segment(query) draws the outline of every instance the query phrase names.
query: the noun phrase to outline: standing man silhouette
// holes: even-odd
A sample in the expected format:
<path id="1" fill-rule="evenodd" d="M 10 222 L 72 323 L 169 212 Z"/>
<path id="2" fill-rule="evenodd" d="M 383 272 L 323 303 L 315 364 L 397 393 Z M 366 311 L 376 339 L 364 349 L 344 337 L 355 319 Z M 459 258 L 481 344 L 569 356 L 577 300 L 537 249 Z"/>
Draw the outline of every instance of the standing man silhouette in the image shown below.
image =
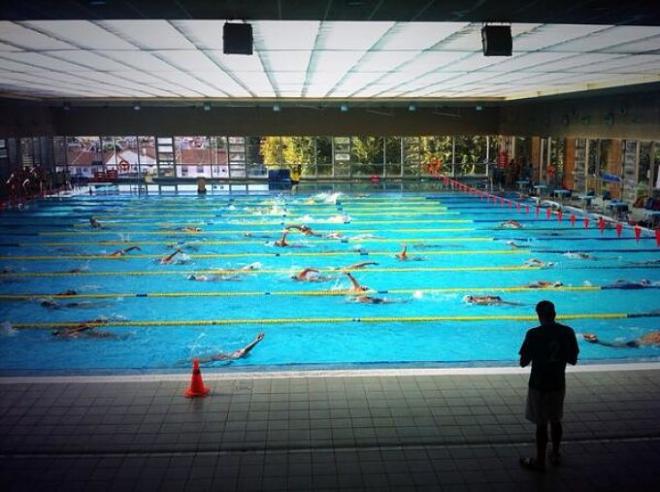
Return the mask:
<path id="1" fill-rule="evenodd" d="M 574 329 L 555 322 L 556 312 L 552 302 L 545 300 L 537 303 L 536 310 L 541 326 L 529 329 L 520 350 L 520 366 L 525 367 L 531 362 L 532 366 L 529 382 L 525 417 L 536 425 L 536 458 L 527 457 L 519 459 L 521 466 L 529 470 L 544 471 L 546 450 L 548 439 L 548 423 L 551 429 L 552 448 L 550 456 L 551 464 L 560 465 L 560 454 L 559 449 L 563 431 L 561 422 L 563 415 L 563 405 L 565 394 L 565 372 L 566 364 L 576 365 L 579 351 Z"/>

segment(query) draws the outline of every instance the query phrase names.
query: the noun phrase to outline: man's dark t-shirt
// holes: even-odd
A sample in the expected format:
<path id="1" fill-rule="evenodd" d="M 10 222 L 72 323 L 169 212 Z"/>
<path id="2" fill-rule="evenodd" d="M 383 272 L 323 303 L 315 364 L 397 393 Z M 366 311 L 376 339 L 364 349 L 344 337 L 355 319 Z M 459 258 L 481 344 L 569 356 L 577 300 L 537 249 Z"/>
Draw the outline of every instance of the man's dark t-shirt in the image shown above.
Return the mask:
<path id="1" fill-rule="evenodd" d="M 541 391 L 553 391 L 565 389 L 565 368 L 567 363 L 576 364 L 577 356 L 579 351 L 575 334 L 572 328 L 558 323 L 554 323 L 546 326 L 541 325 L 528 331 L 520 350 L 521 360 L 525 362 L 531 361 L 532 367 L 529 382 L 529 387 Z"/>

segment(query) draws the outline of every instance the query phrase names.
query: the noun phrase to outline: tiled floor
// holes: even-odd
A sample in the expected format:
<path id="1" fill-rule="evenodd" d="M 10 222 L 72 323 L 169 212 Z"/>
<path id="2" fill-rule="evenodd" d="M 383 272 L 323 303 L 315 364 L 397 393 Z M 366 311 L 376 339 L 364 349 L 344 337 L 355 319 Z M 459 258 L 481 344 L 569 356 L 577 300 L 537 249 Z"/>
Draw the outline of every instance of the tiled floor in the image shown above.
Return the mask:
<path id="1" fill-rule="evenodd" d="M 594 371 L 586 368 L 569 373 L 565 418 L 564 464 L 541 475 L 520 469 L 517 457 L 533 453 L 533 426 L 523 419 L 527 373 L 514 372 L 510 374 L 330 375 L 283 377 L 204 375 L 212 394 L 204 399 L 189 400 L 181 397 L 189 378 L 168 376 L 134 380 L 71 379 L 43 380 L 0 379 L 0 485 L 3 490 L 359 490 L 648 490 L 657 489 L 660 477 L 660 369 Z"/>

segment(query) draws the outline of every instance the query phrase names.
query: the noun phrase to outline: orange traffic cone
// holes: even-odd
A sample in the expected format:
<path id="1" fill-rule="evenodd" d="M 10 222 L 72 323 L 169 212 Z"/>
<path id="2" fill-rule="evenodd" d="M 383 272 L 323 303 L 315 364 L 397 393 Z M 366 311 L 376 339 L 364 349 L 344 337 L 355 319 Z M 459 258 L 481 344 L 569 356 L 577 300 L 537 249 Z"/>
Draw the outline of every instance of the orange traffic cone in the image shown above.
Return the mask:
<path id="1" fill-rule="evenodd" d="M 204 385 L 199 366 L 199 360 L 194 358 L 193 363 L 193 369 L 190 387 L 185 391 L 184 395 L 188 398 L 201 397 L 205 396 L 209 393 L 210 389 Z"/>

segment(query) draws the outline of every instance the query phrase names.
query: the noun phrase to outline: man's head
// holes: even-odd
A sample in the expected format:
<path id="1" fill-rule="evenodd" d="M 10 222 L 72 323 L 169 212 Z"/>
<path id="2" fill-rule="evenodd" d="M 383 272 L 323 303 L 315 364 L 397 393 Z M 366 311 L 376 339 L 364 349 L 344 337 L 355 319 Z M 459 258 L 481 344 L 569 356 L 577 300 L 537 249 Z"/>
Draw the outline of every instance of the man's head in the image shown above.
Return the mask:
<path id="1" fill-rule="evenodd" d="M 556 314 L 554 305 L 551 301 L 543 300 L 536 305 L 536 311 L 540 322 L 544 325 L 553 323 L 555 319 Z"/>

